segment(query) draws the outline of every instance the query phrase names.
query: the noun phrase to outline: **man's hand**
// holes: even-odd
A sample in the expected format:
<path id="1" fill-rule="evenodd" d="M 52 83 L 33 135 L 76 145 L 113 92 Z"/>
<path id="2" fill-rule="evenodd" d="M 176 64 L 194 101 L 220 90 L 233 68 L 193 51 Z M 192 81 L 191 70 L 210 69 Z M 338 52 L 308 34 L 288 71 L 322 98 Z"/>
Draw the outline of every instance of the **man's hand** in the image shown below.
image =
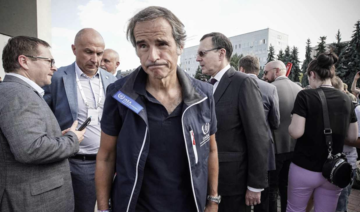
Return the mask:
<path id="1" fill-rule="evenodd" d="M 208 201 L 207 205 L 205 209 L 205 212 L 217 212 L 218 210 L 218 204 L 212 201 Z"/>
<path id="2" fill-rule="evenodd" d="M 70 128 L 68 128 L 64 130 L 63 129 L 62 133 L 63 137 L 69 130 L 70 132 Z"/>
<path id="3" fill-rule="evenodd" d="M 76 129 L 78 125 L 78 121 L 76 120 L 72 125 L 68 131 L 70 131 L 76 134 L 77 137 L 79 141 L 79 144 L 84 138 L 84 136 L 86 129 L 84 129 L 81 131 L 77 131 Z M 64 131 L 66 131 L 65 129 Z"/>
<path id="4" fill-rule="evenodd" d="M 359 73 L 360 75 L 360 71 L 356 73 L 354 77 L 354 80 L 358 80 L 360 77 Z"/>
<path id="5" fill-rule="evenodd" d="M 246 205 L 250 206 L 260 204 L 261 202 L 261 192 L 253 192 L 248 189 L 247 188 L 245 201 Z"/>

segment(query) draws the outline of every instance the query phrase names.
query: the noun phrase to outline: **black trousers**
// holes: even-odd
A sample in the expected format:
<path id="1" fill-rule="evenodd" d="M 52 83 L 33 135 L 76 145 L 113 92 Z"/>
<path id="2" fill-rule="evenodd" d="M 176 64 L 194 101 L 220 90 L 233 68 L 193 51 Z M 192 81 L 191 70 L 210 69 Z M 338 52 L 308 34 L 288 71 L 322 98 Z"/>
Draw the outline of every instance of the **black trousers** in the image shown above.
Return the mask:
<path id="1" fill-rule="evenodd" d="M 221 202 L 219 205 L 218 212 L 250 212 L 251 208 L 245 204 L 245 197 L 242 195 L 237 195 L 235 196 L 222 196 L 221 198 Z"/>
<path id="2" fill-rule="evenodd" d="M 272 171 L 269 172 L 269 211 L 272 212 L 277 212 L 277 206 L 278 190 L 280 194 L 281 206 L 281 212 L 286 212 L 287 202 L 287 197 L 288 177 L 289 169 L 292 158 L 292 152 L 289 153 L 275 154 L 276 162 L 276 170 Z"/>

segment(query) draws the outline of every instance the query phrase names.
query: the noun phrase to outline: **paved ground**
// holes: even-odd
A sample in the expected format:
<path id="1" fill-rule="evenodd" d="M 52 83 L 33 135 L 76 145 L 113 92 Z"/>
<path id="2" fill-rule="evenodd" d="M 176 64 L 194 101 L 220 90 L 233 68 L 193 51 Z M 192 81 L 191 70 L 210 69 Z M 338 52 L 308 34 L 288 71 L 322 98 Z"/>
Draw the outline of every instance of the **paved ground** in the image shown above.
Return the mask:
<path id="1" fill-rule="evenodd" d="M 351 193 L 349 197 L 348 210 L 348 212 L 360 212 L 360 190 L 352 189 Z"/>

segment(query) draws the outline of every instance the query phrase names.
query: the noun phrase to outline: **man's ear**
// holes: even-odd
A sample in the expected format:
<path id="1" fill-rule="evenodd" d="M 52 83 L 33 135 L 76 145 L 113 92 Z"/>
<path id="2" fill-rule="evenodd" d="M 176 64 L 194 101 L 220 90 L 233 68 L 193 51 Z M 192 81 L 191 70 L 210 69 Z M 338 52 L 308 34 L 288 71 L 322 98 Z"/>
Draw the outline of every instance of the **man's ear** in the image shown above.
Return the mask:
<path id="1" fill-rule="evenodd" d="M 239 71 L 245 73 L 245 72 L 244 68 L 240 66 L 238 69 Z"/>
<path id="2" fill-rule="evenodd" d="M 76 48 L 74 44 L 72 44 L 71 47 L 74 55 L 76 56 Z"/>
<path id="3" fill-rule="evenodd" d="M 183 52 L 183 46 L 179 46 L 181 47 L 177 47 L 177 54 L 180 56 Z"/>
<path id="4" fill-rule="evenodd" d="M 26 70 L 27 70 L 29 69 L 28 64 L 27 57 L 23 55 L 19 55 L 18 58 L 18 62 L 21 67 Z"/>
<path id="5" fill-rule="evenodd" d="M 117 63 L 116 61 L 116 69 L 120 64 L 119 60 Z"/>
<path id="6" fill-rule="evenodd" d="M 218 51 L 220 51 L 219 58 L 221 61 L 226 57 L 226 50 L 223 48 Z"/>

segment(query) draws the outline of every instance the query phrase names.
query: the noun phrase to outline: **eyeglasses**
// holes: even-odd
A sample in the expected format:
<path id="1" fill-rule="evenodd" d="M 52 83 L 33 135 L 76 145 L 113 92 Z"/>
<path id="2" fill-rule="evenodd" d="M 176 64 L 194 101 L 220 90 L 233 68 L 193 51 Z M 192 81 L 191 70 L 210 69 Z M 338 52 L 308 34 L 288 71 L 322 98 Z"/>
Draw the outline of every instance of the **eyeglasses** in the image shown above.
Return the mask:
<path id="1" fill-rule="evenodd" d="M 197 53 L 200 57 L 204 57 L 206 54 L 206 53 L 210 51 L 222 49 L 222 47 L 218 47 L 211 49 L 202 51 L 198 51 L 198 53 Z"/>
<path id="2" fill-rule="evenodd" d="M 50 58 L 40 57 L 28 55 L 24 55 L 24 56 L 35 59 L 42 59 L 47 61 L 50 62 L 51 66 L 50 68 L 53 68 L 55 64 L 55 60 Z"/>
<path id="3" fill-rule="evenodd" d="M 275 69 L 277 68 L 273 68 L 269 70 L 264 70 L 263 74 L 264 72 L 264 75 L 267 75 L 268 72 L 274 69 Z"/>

